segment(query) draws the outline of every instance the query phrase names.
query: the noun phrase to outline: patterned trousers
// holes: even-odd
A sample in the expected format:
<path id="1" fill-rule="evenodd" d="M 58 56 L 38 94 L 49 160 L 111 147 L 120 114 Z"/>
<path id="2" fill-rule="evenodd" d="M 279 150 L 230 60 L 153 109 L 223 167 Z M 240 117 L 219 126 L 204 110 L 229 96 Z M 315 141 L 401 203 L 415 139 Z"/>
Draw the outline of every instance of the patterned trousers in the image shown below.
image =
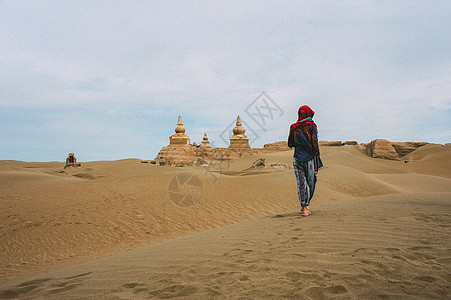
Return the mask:
<path id="1" fill-rule="evenodd" d="M 314 193 L 315 187 L 317 180 L 317 167 L 315 164 L 316 159 L 314 158 L 308 161 L 304 162 L 300 162 L 293 156 L 293 165 L 296 178 L 297 182 L 298 191 L 298 195 L 302 208 L 309 205 Z"/>

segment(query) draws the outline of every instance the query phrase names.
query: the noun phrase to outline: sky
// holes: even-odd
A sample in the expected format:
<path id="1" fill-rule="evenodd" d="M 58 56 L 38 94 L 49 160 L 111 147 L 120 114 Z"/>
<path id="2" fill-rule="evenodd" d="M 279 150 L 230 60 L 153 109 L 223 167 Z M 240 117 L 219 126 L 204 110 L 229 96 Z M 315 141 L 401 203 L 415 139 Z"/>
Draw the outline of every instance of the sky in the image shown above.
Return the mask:
<path id="1" fill-rule="evenodd" d="M 69 152 L 74 152 L 79 161 L 114 160 L 129 158 L 153 159 L 161 148 L 169 144 L 169 136 L 175 133 L 178 116 L 182 115 L 187 134 L 193 142 L 200 143 L 205 131 L 214 147 L 226 147 L 238 114 L 242 120 L 252 147 L 261 147 L 267 143 L 286 140 L 290 124 L 296 121 L 298 107 L 305 104 L 314 110 L 320 140 L 368 142 L 379 137 L 393 141 L 423 141 L 442 144 L 451 142 L 451 1 L 265 1 L 215 1 L 211 0 L 197 1 L 44 1 L 0 0 L 0 160 L 47 161 L 65 161 Z"/>

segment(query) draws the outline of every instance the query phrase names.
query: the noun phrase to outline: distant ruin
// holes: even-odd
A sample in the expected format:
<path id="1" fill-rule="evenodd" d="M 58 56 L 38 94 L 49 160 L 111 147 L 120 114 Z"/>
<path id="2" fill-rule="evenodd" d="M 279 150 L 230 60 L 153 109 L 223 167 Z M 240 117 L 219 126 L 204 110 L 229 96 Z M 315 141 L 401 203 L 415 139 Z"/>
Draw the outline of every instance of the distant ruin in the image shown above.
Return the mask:
<path id="1" fill-rule="evenodd" d="M 81 163 L 77 163 L 77 160 L 74 153 L 69 153 L 69 154 L 66 160 L 66 164 L 64 168 L 71 167 L 81 167 Z"/>
<path id="2" fill-rule="evenodd" d="M 213 148 L 210 145 L 207 134 L 205 131 L 204 135 L 203 140 L 200 147 L 205 148 Z"/>
<path id="3" fill-rule="evenodd" d="M 250 148 L 249 138 L 245 134 L 245 129 L 238 115 L 236 125 L 233 129 L 233 136 L 230 137 L 230 143 L 228 148 L 214 148 L 211 146 L 205 131 L 201 144 L 190 144 L 190 137 L 186 135 L 184 126 L 181 115 L 179 115 L 175 134 L 169 137 L 170 142 L 168 146 L 162 148 L 152 163 L 159 165 L 184 166 L 215 164 L 245 156 L 263 153 L 286 151 L 290 150 L 286 141 L 265 144 L 263 148 Z M 370 157 L 396 160 L 400 160 L 404 156 L 409 153 L 426 144 L 421 142 L 416 143 L 410 142 L 390 142 L 382 139 L 378 139 L 366 144 L 360 144 L 366 151 Z M 358 146 L 357 141 L 320 141 L 318 146 L 325 147 Z"/>
<path id="4" fill-rule="evenodd" d="M 371 157 L 376 158 L 380 158 L 394 160 L 399 160 L 406 155 L 427 144 L 426 142 L 390 142 L 384 139 L 377 139 L 367 144 L 363 144 L 367 147 L 367 154 Z"/>
<path id="5" fill-rule="evenodd" d="M 179 115 L 177 126 L 175 130 L 175 134 L 169 137 L 170 141 L 170 146 L 185 146 L 189 145 L 190 141 L 190 138 L 185 134 L 185 130 L 183 122 L 181 115 Z"/>
<path id="6" fill-rule="evenodd" d="M 230 144 L 228 148 L 214 148 L 211 146 L 206 132 L 205 132 L 200 146 L 190 144 L 190 139 L 187 134 L 180 114 L 177 125 L 175 130 L 176 134 L 170 136 L 170 142 L 168 146 L 162 148 L 153 162 L 158 165 L 185 166 L 211 164 L 215 164 L 244 156 L 260 153 L 266 153 L 278 151 L 290 150 L 286 143 L 276 143 L 265 145 L 264 148 L 251 148 L 249 144 L 249 139 L 245 134 L 245 129 L 242 125 L 240 117 L 237 117 L 236 125 L 233 129 L 233 135 L 230 139 Z"/>
<path id="7" fill-rule="evenodd" d="M 239 116 L 238 115 L 236 125 L 233 130 L 233 134 L 234 134 L 230 139 L 230 144 L 229 149 L 250 149 L 249 142 L 249 138 L 244 134 L 245 130 L 243 126 Z"/>

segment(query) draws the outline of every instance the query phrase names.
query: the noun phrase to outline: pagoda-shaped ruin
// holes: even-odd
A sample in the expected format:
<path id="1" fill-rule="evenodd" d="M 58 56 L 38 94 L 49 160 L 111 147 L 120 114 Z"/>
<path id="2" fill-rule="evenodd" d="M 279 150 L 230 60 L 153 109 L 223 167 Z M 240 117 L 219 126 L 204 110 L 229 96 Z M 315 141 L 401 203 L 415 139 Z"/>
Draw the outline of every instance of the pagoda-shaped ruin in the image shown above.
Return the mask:
<path id="1" fill-rule="evenodd" d="M 229 149 L 248 149 L 250 148 L 249 143 L 249 139 L 245 134 L 245 130 L 243 126 L 239 116 L 238 115 L 236 125 L 233 130 L 234 135 L 230 138 L 230 142 Z"/>
<path id="2" fill-rule="evenodd" d="M 257 149 L 253 150 L 249 145 L 249 139 L 245 134 L 245 130 L 242 125 L 240 117 L 237 118 L 236 125 L 233 130 L 233 135 L 230 139 L 230 146 L 227 148 L 217 148 L 211 146 L 206 131 L 200 146 L 190 144 L 190 138 L 186 135 L 182 117 L 180 116 L 175 130 L 175 134 L 169 137 L 171 143 L 167 146 L 162 148 L 153 162 L 158 165 L 186 166 L 212 164 L 216 164 L 236 158 L 257 153 L 263 149 Z"/>
<path id="3" fill-rule="evenodd" d="M 169 137 L 170 141 L 169 147 L 170 146 L 185 146 L 189 145 L 190 141 L 190 138 L 185 134 L 185 130 L 183 122 L 181 115 L 179 115 L 178 120 L 177 126 L 175 130 L 175 134 Z"/>
<path id="4" fill-rule="evenodd" d="M 213 148 L 210 145 L 207 134 L 205 131 L 203 138 L 202 143 L 201 141 L 201 146 L 199 147 L 204 148 Z"/>
<path id="5" fill-rule="evenodd" d="M 180 166 L 193 165 L 195 158 L 195 152 L 194 147 L 190 143 L 190 138 L 185 134 L 185 130 L 183 122 L 181 115 L 179 115 L 177 126 L 175 130 L 175 134 L 169 137 L 170 143 L 168 146 L 162 148 L 155 159 L 155 163 L 159 165 L 171 165 Z"/>

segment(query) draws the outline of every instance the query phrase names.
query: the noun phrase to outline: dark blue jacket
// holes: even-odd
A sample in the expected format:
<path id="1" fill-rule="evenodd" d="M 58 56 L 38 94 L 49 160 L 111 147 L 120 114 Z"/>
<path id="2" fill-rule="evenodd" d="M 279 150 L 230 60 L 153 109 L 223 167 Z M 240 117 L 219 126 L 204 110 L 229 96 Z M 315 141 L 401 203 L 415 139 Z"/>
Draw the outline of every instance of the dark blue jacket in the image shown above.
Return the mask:
<path id="1" fill-rule="evenodd" d="M 296 130 L 289 136 L 288 143 L 288 147 L 295 147 L 294 157 L 301 162 L 305 162 L 310 160 L 314 158 L 314 150 L 313 145 L 311 145 L 306 134 L 303 130 Z M 317 142 L 317 132 L 312 133 L 315 135 L 315 139 Z"/>

